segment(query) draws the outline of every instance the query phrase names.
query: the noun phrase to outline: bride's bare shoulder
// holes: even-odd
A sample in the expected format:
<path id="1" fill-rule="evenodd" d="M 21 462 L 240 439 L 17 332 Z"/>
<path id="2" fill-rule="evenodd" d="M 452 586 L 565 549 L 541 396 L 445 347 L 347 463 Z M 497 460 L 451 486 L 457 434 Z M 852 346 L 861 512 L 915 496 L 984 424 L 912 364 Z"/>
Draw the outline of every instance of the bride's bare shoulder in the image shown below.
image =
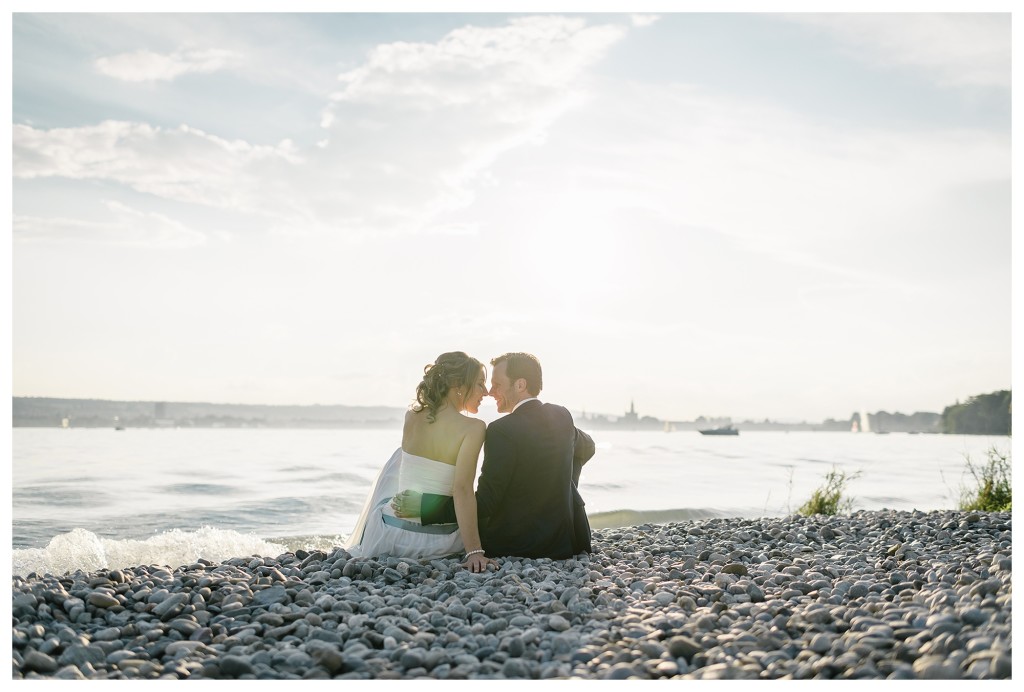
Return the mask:
<path id="1" fill-rule="evenodd" d="M 463 429 L 467 435 L 478 435 L 482 437 L 485 433 L 486 427 L 486 423 L 482 420 L 476 418 L 464 417 L 465 421 L 463 425 Z"/>
<path id="2" fill-rule="evenodd" d="M 409 431 L 420 429 L 422 425 L 426 422 L 426 418 L 425 411 L 420 411 L 418 412 L 410 408 L 405 413 L 403 429 L 407 434 Z"/>

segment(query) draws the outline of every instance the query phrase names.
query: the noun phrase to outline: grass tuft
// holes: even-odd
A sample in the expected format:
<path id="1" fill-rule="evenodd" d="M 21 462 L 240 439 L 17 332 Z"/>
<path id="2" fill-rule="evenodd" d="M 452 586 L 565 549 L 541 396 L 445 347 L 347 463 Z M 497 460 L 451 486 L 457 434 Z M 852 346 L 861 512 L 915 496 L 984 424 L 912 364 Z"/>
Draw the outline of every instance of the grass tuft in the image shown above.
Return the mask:
<path id="1" fill-rule="evenodd" d="M 959 509 L 963 511 L 984 511 L 1001 512 L 1012 511 L 1012 494 L 1011 473 L 1012 469 L 1009 452 L 1004 453 L 993 447 L 987 451 L 987 461 L 983 466 L 977 465 L 966 454 L 967 470 L 975 480 L 975 488 L 961 487 Z"/>
<path id="2" fill-rule="evenodd" d="M 852 511 L 853 505 L 853 499 L 849 497 L 844 497 L 847 483 L 860 476 L 860 472 L 848 473 L 833 468 L 825 477 L 825 485 L 814 490 L 810 499 L 797 510 L 798 514 L 805 516 L 810 516 L 815 514 L 830 515 Z"/>

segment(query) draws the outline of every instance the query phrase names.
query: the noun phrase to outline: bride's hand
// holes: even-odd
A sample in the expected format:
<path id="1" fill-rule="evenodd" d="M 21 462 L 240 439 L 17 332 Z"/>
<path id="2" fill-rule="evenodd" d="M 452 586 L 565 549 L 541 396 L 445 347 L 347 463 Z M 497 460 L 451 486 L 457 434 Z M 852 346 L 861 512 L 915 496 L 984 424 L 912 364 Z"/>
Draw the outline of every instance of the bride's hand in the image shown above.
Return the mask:
<path id="1" fill-rule="evenodd" d="M 421 515 L 421 507 L 422 493 L 412 490 L 405 490 L 396 494 L 391 501 L 391 506 L 397 517 L 409 519 L 410 518 L 419 518 Z"/>
<path id="2" fill-rule="evenodd" d="M 478 573 L 486 571 L 491 566 L 498 570 L 498 564 L 496 560 L 486 557 L 480 553 L 469 556 L 461 565 L 471 572 Z"/>

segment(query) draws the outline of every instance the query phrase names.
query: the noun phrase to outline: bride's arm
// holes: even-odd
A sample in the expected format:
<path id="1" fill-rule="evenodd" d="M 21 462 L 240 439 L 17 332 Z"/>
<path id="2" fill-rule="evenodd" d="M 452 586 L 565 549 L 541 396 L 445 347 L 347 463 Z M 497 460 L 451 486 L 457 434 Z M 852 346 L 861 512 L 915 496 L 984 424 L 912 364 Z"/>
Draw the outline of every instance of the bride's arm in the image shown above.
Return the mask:
<path id="1" fill-rule="evenodd" d="M 477 520 L 477 504 L 473 486 L 480 450 L 484 440 L 486 427 L 483 421 L 473 420 L 470 431 L 463 440 L 457 457 L 453 490 L 453 496 L 457 520 L 464 545 L 468 555 L 465 566 L 473 572 L 483 571 L 489 562 L 482 551 L 482 547 Z"/>

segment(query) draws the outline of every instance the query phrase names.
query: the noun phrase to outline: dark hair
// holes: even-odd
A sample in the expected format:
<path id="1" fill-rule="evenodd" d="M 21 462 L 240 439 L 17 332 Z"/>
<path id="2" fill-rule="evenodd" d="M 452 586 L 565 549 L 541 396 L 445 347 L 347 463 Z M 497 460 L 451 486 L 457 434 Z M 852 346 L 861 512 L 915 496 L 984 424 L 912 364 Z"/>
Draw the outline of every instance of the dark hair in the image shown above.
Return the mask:
<path id="1" fill-rule="evenodd" d="M 429 364 L 424 367 L 424 376 L 416 389 L 416 402 L 412 409 L 416 413 L 428 409 L 428 422 L 434 422 L 438 411 L 445 405 L 448 393 L 452 387 L 469 387 L 475 384 L 483 367 L 482 363 L 463 352 L 458 351 L 441 354 L 433 364 Z"/>
<path id="2" fill-rule="evenodd" d="M 496 367 L 501 362 L 506 362 L 506 372 L 511 384 L 521 378 L 525 380 L 527 385 L 527 391 L 533 396 L 537 396 L 542 388 L 542 370 L 538 359 L 530 353 L 514 352 L 501 355 L 491 360 L 491 365 Z"/>

